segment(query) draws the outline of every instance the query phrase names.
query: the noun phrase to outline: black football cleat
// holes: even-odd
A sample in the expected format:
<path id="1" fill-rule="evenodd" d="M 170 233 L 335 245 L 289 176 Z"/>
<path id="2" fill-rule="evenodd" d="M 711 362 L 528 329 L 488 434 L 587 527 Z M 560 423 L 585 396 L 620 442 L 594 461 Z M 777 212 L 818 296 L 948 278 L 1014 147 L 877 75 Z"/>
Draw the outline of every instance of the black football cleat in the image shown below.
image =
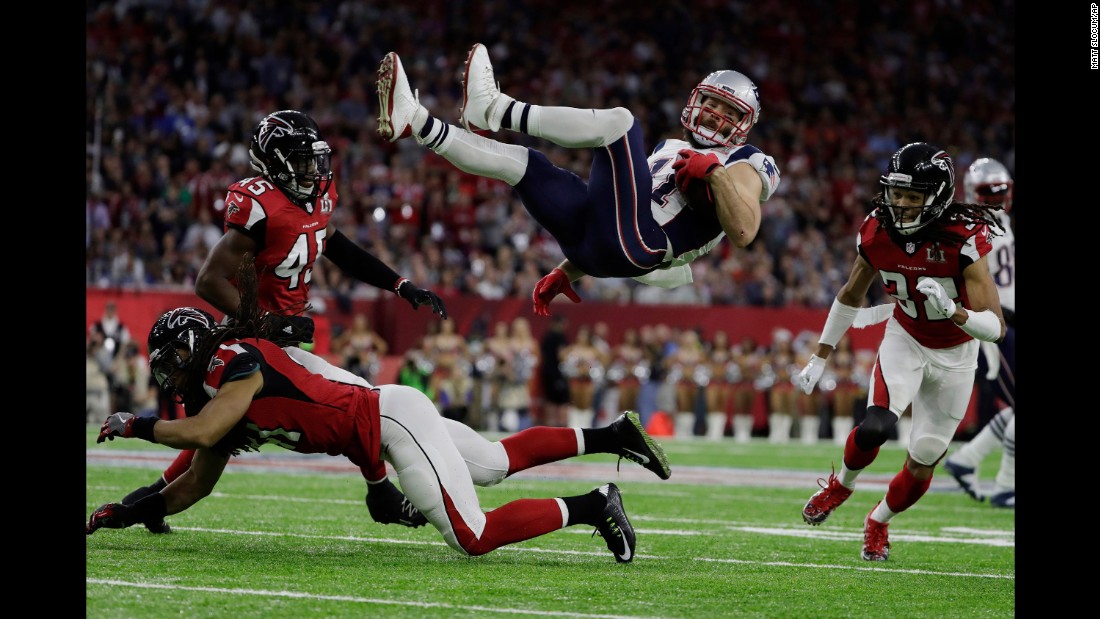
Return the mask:
<path id="1" fill-rule="evenodd" d="M 614 555 L 617 562 L 626 563 L 633 561 L 636 544 L 636 536 L 632 525 L 626 516 L 618 487 L 613 482 L 597 488 L 598 492 L 606 497 L 607 501 L 596 530 L 593 534 L 598 533 L 603 537 L 608 548 Z"/>
<path id="2" fill-rule="evenodd" d="M 618 455 L 639 464 L 655 473 L 662 481 L 670 478 L 670 468 L 667 457 L 663 449 L 645 430 L 637 413 L 632 411 L 627 411 L 621 415 L 609 425 L 617 438 L 619 448 Z"/>

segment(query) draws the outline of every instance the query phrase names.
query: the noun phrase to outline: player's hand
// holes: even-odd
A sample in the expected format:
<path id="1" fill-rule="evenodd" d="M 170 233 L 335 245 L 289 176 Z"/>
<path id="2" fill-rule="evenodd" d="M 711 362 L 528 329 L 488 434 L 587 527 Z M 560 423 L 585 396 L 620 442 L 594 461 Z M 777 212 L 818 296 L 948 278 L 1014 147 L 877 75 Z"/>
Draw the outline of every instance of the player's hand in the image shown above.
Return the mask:
<path id="1" fill-rule="evenodd" d="M 560 294 L 564 294 L 575 303 L 581 303 L 581 298 L 572 287 L 567 275 L 559 268 L 555 268 L 550 273 L 539 280 L 533 291 L 534 313 L 540 316 L 550 316 L 549 304 L 553 298 Z"/>
<path id="2" fill-rule="evenodd" d="M 928 301 L 927 305 L 938 315 L 932 317 L 949 318 L 955 314 L 956 310 L 956 304 L 947 294 L 942 285 L 929 277 L 920 281 L 916 287 L 918 291 L 924 294 L 928 297 Z"/>
<path id="3" fill-rule="evenodd" d="M 377 522 L 384 524 L 394 523 L 413 528 L 424 526 L 428 522 L 426 518 L 407 498 L 388 478 L 376 484 L 369 484 L 366 499 L 366 504 L 371 517 Z"/>
<path id="4" fill-rule="evenodd" d="M 797 376 L 797 381 L 798 385 L 805 394 L 810 395 L 823 374 L 825 367 L 825 359 L 821 358 L 814 354 L 806 365 Z"/>
<path id="5" fill-rule="evenodd" d="M 434 293 L 428 290 L 416 287 L 406 278 L 398 287 L 397 293 L 411 304 L 414 310 L 423 305 L 430 306 L 433 313 L 440 315 L 442 319 L 447 319 L 447 312 L 443 301 Z"/>
<path id="6" fill-rule="evenodd" d="M 269 325 L 273 338 L 277 338 L 279 342 L 287 344 L 312 343 L 314 339 L 315 324 L 312 318 L 304 315 L 284 315 L 268 313 L 265 317 Z"/>
<path id="7" fill-rule="evenodd" d="M 702 180 L 711 174 L 716 168 L 721 166 L 719 159 L 714 153 L 703 154 L 689 149 L 683 149 L 678 152 L 679 157 L 672 166 L 675 171 L 675 182 L 677 187 L 681 192 L 685 192 L 690 181 L 697 179 Z"/>
<path id="8" fill-rule="evenodd" d="M 86 535 L 90 535 L 100 528 L 113 528 L 117 529 L 129 527 L 134 523 L 131 518 L 132 507 L 119 503 L 109 503 L 101 506 L 92 513 L 86 525 Z"/>
<path id="9" fill-rule="evenodd" d="M 116 412 L 108 417 L 102 425 L 98 436 L 96 442 L 101 443 L 107 440 L 112 440 L 116 437 L 129 438 L 133 438 L 133 423 L 136 418 L 133 414 L 126 412 Z"/>

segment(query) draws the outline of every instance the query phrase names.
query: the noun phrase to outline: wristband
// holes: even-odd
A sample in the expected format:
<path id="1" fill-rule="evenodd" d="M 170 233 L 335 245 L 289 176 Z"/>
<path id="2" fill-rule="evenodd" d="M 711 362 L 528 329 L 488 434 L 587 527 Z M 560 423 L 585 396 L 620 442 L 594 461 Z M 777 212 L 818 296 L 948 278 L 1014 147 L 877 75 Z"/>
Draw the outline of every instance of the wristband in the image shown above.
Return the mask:
<path id="1" fill-rule="evenodd" d="M 839 298 L 835 298 L 829 312 L 818 343 L 834 347 L 852 324 L 860 309 L 840 303 Z"/>
<path id="2" fill-rule="evenodd" d="M 154 434 L 153 427 L 159 419 L 154 417 L 136 417 L 131 424 L 131 429 L 133 436 L 153 443 L 157 443 Z"/>
<path id="3" fill-rule="evenodd" d="M 396 294 L 400 294 L 399 291 L 401 286 L 410 281 L 404 277 L 400 277 L 394 286 L 394 291 Z"/>
<path id="4" fill-rule="evenodd" d="M 979 312 L 974 312 L 964 308 L 964 310 L 968 316 L 966 323 L 957 326 L 965 332 L 978 340 L 990 342 L 995 342 L 1001 338 L 1001 326 L 1000 321 L 995 313 L 990 310 L 986 310 Z"/>

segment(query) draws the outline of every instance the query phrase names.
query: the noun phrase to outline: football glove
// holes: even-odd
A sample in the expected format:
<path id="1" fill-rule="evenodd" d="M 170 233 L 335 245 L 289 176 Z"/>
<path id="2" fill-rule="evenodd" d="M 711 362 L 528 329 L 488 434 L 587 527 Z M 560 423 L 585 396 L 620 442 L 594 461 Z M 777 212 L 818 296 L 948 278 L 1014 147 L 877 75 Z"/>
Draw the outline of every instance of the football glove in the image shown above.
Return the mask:
<path id="1" fill-rule="evenodd" d="M 956 304 L 947 294 L 942 285 L 929 277 L 920 281 L 917 285 L 917 290 L 927 296 L 927 306 L 931 308 L 937 315 L 930 318 L 950 318 L 956 311 Z"/>
<path id="2" fill-rule="evenodd" d="M 814 388 L 821 377 L 825 368 L 825 359 L 813 354 L 806 366 L 801 370 L 797 377 L 798 384 L 802 391 L 807 395 L 811 394 Z"/>
<path id="3" fill-rule="evenodd" d="M 575 303 L 581 303 L 581 298 L 572 287 L 568 277 L 560 268 L 556 268 L 537 282 L 532 295 L 535 314 L 541 316 L 550 316 L 549 304 L 553 298 L 560 294 L 564 294 Z"/>
<path id="4" fill-rule="evenodd" d="M 100 528 L 110 528 L 119 529 L 128 527 L 135 523 L 132 517 L 133 507 L 118 503 L 109 503 L 101 506 L 92 513 L 86 525 L 86 535 L 90 535 Z"/>
<path id="5" fill-rule="evenodd" d="M 136 418 L 133 414 L 126 412 L 116 412 L 108 417 L 102 425 L 96 443 L 101 443 L 107 440 L 112 440 L 116 437 L 129 438 L 134 438 L 133 425 Z"/>
<path id="6" fill-rule="evenodd" d="M 427 519 L 407 498 L 388 478 L 376 484 L 368 484 L 368 491 L 365 499 L 368 510 L 372 518 L 377 522 L 384 524 L 396 523 L 411 528 L 416 528 L 427 524 Z"/>
<path id="7" fill-rule="evenodd" d="M 719 159 L 714 153 L 703 154 L 689 149 L 683 149 L 678 152 L 679 157 L 672 166 L 675 171 L 675 182 L 678 189 L 682 192 L 686 192 L 690 181 L 697 179 L 702 180 L 711 174 L 716 168 L 721 166 Z"/>
<path id="8" fill-rule="evenodd" d="M 408 301 L 412 306 L 414 310 L 423 305 L 431 307 L 432 312 L 440 315 L 442 319 L 447 319 L 447 312 L 444 303 L 436 294 L 428 290 L 417 287 L 408 280 L 404 278 L 398 285 L 397 290 L 397 294 Z"/>

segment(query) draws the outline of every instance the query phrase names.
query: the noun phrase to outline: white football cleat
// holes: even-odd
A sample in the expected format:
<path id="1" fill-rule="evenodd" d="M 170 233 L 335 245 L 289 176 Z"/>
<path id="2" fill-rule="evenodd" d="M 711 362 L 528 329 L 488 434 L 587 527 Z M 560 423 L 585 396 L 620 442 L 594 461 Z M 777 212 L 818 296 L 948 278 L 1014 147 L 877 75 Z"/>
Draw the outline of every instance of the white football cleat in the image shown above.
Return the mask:
<path id="1" fill-rule="evenodd" d="M 504 110 L 496 108 L 495 104 L 500 101 L 501 92 L 495 78 L 487 50 L 483 44 L 477 43 L 471 48 L 466 61 L 463 82 L 464 90 L 462 107 L 460 113 L 461 124 L 469 131 L 479 129 L 500 130 Z"/>
<path id="2" fill-rule="evenodd" d="M 428 113 L 418 101 L 418 91 L 412 91 L 410 87 L 399 57 L 395 52 L 390 52 L 383 59 L 378 70 L 376 85 L 379 103 L 378 134 L 391 142 L 410 136 L 412 132 L 411 124 L 415 115 L 422 110 Z"/>

